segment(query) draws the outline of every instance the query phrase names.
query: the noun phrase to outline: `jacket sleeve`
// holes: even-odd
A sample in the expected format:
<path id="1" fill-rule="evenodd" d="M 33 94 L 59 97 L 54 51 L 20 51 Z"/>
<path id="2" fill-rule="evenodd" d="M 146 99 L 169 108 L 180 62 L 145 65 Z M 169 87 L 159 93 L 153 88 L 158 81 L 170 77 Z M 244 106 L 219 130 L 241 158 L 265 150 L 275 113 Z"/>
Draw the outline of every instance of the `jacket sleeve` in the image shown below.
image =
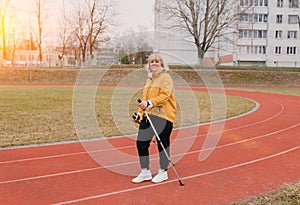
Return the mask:
<path id="1" fill-rule="evenodd" d="M 142 99 L 140 100 L 144 101 L 149 99 L 146 99 L 146 95 L 148 87 L 149 81 L 148 83 L 149 79 L 147 78 L 144 88 L 142 92 Z M 140 115 L 140 119 L 142 119 L 144 115 L 143 112 L 144 112 L 143 109 L 139 108 L 138 109 L 137 111 L 142 115 Z"/>

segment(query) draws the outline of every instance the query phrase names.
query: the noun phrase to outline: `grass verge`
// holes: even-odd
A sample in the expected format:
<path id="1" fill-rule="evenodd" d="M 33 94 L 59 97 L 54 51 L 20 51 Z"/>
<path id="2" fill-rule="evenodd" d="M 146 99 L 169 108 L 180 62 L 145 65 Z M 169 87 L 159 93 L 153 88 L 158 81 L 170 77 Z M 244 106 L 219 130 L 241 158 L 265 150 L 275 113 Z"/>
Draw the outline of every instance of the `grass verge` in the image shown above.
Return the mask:
<path id="1" fill-rule="evenodd" d="M 237 202 L 231 203 L 231 205 L 299 205 L 300 203 L 300 181 L 298 181 L 298 182 L 290 184 L 285 185 L 279 189 L 274 191 L 272 191 L 264 195 L 258 196 L 254 196 L 244 200 Z"/>

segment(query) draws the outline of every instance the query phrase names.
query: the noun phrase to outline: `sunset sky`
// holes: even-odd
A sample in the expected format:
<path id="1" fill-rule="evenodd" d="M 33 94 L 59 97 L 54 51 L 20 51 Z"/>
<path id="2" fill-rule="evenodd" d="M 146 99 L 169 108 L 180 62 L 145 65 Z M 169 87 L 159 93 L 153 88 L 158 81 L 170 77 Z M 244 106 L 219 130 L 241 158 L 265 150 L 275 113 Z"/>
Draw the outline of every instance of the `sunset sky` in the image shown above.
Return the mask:
<path id="1" fill-rule="evenodd" d="M 154 30 L 154 0 L 116 0 L 117 4 L 117 10 L 121 14 L 117 17 L 117 21 L 119 25 L 116 29 L 118 29 L 121 33 L 125 31 L 132 30 L 138 30 L 139 27 L 144 27 L 148 30 Z M 46 0 L 48 10 L 48 14 L 47 23 L 45 26 L 45 32 L 54 39 L 58 28 L 58 24 L 57 23 L 63 8 L 63 0 Z M 10 0 L 11 4 L 20 11 L 21 15 L 20 20 L 24 22 L 17 22 L 21 25 L 29 28 L 29 25 L 33 23 L 30 19 L 28 13 L 33 13 L 33 0 Z M 73 2 L 77 0 L 64 0 L 66 9 L 70 8 L 70 2 Z"/>

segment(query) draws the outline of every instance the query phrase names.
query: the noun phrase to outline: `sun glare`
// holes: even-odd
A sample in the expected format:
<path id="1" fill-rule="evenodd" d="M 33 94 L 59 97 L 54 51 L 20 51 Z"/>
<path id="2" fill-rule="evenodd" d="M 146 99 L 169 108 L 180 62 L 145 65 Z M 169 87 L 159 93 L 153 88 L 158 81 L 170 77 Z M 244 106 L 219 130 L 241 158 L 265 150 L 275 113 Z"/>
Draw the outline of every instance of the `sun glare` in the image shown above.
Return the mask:
<path id="1" fill-rule="evenodd" d="M 28 1 L 15 0 L 7 1 L 1 0 L 1 14 L 0 19 L 2 23 L 1 24 L 1 39 L 5 38 L 6 40 L 7 47 L 12 46 L 12 44 L 16 44 L 16 43 L 29 37 L 29 31 L 31 26 L 30 15 L 31 10 L 30 10 L 29 6 Z M 2 41 L 1 44 L 3 44 Z M 3 47 L 3 45 L 0 46 Z"/>

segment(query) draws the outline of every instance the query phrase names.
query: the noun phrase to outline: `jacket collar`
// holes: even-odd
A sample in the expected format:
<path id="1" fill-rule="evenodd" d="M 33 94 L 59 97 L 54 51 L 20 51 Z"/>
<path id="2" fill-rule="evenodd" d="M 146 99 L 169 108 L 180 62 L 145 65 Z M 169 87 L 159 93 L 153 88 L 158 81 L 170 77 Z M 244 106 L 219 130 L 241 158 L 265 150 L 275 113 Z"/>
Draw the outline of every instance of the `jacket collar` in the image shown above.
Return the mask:
<path id="1" fill-rule="evenodd" d="M 150 72 L 152 71 L 148 72 L 148 77 L 152 79 L 154 79 L 158 77 L 161 73 L 165 72 L 166 71 L 162 68 L 159 69 L 154 72 Z"/>

